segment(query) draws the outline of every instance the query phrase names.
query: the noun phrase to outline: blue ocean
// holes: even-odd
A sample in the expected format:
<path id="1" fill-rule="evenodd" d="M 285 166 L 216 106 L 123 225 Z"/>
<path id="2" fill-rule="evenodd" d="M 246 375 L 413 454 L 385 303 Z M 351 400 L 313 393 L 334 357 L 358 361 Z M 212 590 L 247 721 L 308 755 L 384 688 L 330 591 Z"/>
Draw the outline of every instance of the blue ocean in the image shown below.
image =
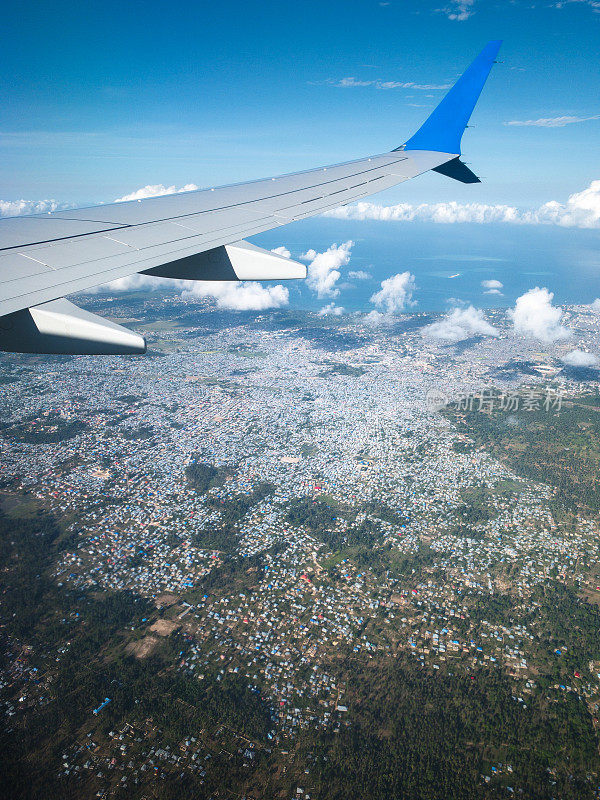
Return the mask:
<path id="1" fill-rule="evenodd" d="M 544 225 L 474 224 L 441 224 L 417 222 L 359 221 L 318 218 L 299 222 L 252 238 L 256 244 L 269 248 L 285 246 L 296 259 L 310 248 L 322 253 L 334 242 L 354 241 L 350 263 L 342 268 L 335 303 L 350 311 L 367 311 L 373 308 L 369 300 L 385 278 L 407 270 L 415 276 L 416 288 L 413 298 L 416 304 L 407 310 L 428 312 L 445 310 L 460 300 L 480 308 L 501 308 L 513 305 L 516 298 L 535 286 L 546 287 L 555 294 L 554 302 L 561 304 L 588 304 L 600 295 L 600 231 Z M 302 282 L 289 282 L 290 308 L 321 309 L 331 298 L 318 299 Z M 481 283 L 486 280 L 497 280 L 503 284 L 502 295 L 486 295 Z M 372 277 L 366 280 L 350 280 L 349 271 L 365 271 Z"/>

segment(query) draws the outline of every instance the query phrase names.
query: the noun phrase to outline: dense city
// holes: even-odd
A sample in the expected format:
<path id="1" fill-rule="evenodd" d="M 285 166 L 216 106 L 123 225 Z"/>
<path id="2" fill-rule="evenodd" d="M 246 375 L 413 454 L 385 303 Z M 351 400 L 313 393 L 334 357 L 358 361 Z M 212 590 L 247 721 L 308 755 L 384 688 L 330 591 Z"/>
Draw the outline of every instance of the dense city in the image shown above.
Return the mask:
<path id="1" fill-rule="evenodd" d="M 56 732 L 56 759 L 44 777 L 69 797 L 161 797 L 160 781 L 206 797 L 257 797 L 268 772 L 271 797 L 344 797 L 331 789 L 332 753 L 361 727 L 362 698 L 383 666 L 420 676 L 441 703 L 443 682 L 465 681 L 465 695 L 481 681 L 499 682 L 514 715 L 574 712 L 589 749 L 545 762 L 533 794 L 516 745 L 484 745 L 467 759 L 478 779 L 458 797 L 596 797 L 600 779 L 597 738 L 600 670 L 596 605 L 600 600 L 600 534 L 597 510 L 590 504 L 561 505 L 559 488 L 479 442 L 477 425 L 501 406 L 518 433 L 520 418 L 559 419 L 581 403 L 597 412 L 598 371 L 566 366 L 560 358 L 574 346 L 598 352 L 598 314 L 588 307 L 572 307 L 565 314 L 577 340 L 546 345 L 509 332 L 498 311 L 489 314 L 500 335 L 450 343 L 424 336 L 429 314 L 399 316 L 390 324 L 371 327 L 361 314 L 325 318 L 309 312 L 228 313 L 180 299 L 133 295 L 120 299 L 97 297 L 90 306 L 145 333 L 150 344 L 147 357 L 1 357 L 0 500 L 5 522 L 50 518 L 61 532 L 44 572 L 52 592 L 66 604 L 53 623 L 64 633 L 34 642 L 16 629 L 0 603 L 3 626 L 0 708 L 6 736 L 13 744 L 40 710 L 70 701 L 56 692 L 57 672 L 89 622 L 90 606 L 118 597 L 135 609 L 107 635 L 101 662 L 126 665 L 123 670 L 153 669 L 164 682 L 186 681 L 212 698 L 235 689 L 261 718 L 254 729 L 216 713 L 199 723 L 192 712 L 180 735 L 166 734 L 162 720 L 135 710 L 147 702 L 114 678 L 84 698 L 76 724 Z M 448 789 L 433 776 L 396 796 L 442 797 Z M 217 762 L 231 777 L 218 788 L 211 776 Z M 130 690 L 129 705 L 114 695 Z M 355 783 L 345 796 L 362 796 Z M 2 596 L 12 591 L 8 576 Z"/>

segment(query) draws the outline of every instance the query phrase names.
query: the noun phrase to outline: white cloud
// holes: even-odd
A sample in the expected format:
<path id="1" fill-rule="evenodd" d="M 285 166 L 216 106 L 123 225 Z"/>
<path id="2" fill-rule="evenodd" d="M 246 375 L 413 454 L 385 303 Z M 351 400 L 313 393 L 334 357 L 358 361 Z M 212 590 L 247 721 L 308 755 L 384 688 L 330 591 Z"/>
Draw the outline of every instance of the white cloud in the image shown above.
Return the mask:
<path id="1" fill-rule="evenodd" d="M 407 222 L 418 221 L 441 223 L 471 223 L 518 222 L 519 211 L 514 207 L 502 205 L 487 205 L 478 203 L 460 204 L 456 202 L 414 205 L 406 203 L 388 206 L 363 201 L 353 205 L 344 206 L 324 213 L 325 216 L 341 219 L 362 220 L 395 221 Z"/>
<path id="2" fill-rule="evenodd" d="M 330 297 L 335 297 L 339 295 L 339 289 L 335 286 L 341 275 L 340 268 L 348 263 L 354 243 L 351 239 L 339 245 L 333 244 L 324 252 L 318 253 L 314 250 L 310 250 L 300 257 L 304 260 L 310 261 L 308 268 L 308 276 L 306 282 L 309 288 L 316 293 L 319 298 Z"/>
<path id="3" fill-rule="evenodd" d="M 471 306 L 463 309 L 457 307 L 443 319 L 424 328 L 422 333 L 429 337 L 449 342 L 457 342 L 474 335 L 497 336 L 499 331 L 485 319 L 482 311 Z"/>
<path id="4" fill-rule="evenodd" d="M 61 202 L 53 199 L 35 201 L 22 199 L 15 201 L 6 201 L 0 200 L 0 217 L 6 217 L 46 213 L 74 208 L 74 204 Z M 146 186 L 115 200 L 114 202 L 123 202 L 197 190 L 198 188 L 195 184 L 191 183 L 179 188 L 172 186 L 166 187 L 162 184 Z"/>
<path id="5" fill-rule="evenodd" d="M 344 308 L 340 306 L 336 306 L 333 301 L 328 304 L 322 308 L 318 312 L 320 316 L 326 316 L 330 315 L 337 316 L 341 316 L 344 312 Z"/>
<path id="6" fill-rule="evenodd" d="M 481 281 L 481 286 L 486 289 L 494 289 L 498 290 L 503 288 L 503 284 L 499 280 L 493 279 L 489 279 Z"/>
<path id="7" fill-rule="evenodd" d="M 388 315 L 403 311 L 407 306 L 416 304 L 412 299 L 412 295 L 416 287 L 414 277 L 410 272 L 406 271 L 395 275 L 381 282 L 381 289 L 370 297 L 370 301 L 379 309 Z"/>
<path id="8" fill-rule="evenodd" d="M 549 343 L 568 338 L 572 333 L 561 324 L 563 313 L 562 308 L 551 305 L 554 295 L 545 288 L 535 287 L 518 298 L 514 309 L 508 309 L 507 314 L 512 321 L 515 333 L 527 336 L 531 336 L 544 342 Z"/>
<path id="9" fill-rule="evenodd" d="M 497 295 L 502 296 L 502 292 L 503 284 L 499 281 L 495 279 L 490 279 L 481 281 L 481 286 L 485 289 L 484 294 L 491 295 Z"/>
<path id="10" fill-rule="evenodd" d="M 450 0 L 450 5 L 440 10 L 444 12 L 449 19 L 455 21 L 464 21 L 468 19 L 475 13 L 474 8 L 477 0 Z M 550 5 L 557 9 L 561 9 L 572 3 L 578 3 L 589 7 L 595 13 L 600 13 L 600 0 L 558 0 Z"/>
<path id="11" fill-rule="evenodd" d="M 475 0 L 451 0 L 450 5 L 444 10 L 448 18 L 449 19 L 455 21 L 466 21 L 474 12 Z"/>
<path id="12" fill-rule="evenodd" d="M 124 202 L 144 199 L 153 197 L 198 190 L 198 186 L 190 182 L 179 189 L 173 185 L 166 188 L 163 184 L 151 185 L 147 185 L 131 193 L 117 199 L 113 202 Z"/>
<path id="13" fill-rule="evenodd" d="M 137 290 L 154 290 L 159 288 L 180 291 L 183 298 L 189 300 L 198 300 L 207 298 L 214 299 L 218 308 L 232 310 L 263 310 L 287 306 L 289 302 L 289 289 L 280 285 L 266 287 L 257 282 L 213 281 L 191 281 L 162 279 L 140 274 L 134 274 L 89 290 L 90 293 L 121 292 Z"/>
<path id="14" fill-rule="evenodd" d="M 600 298 L 596 298 L 592 303 L 591 306 L 592 310 L 599 312 L 600 312 Z"/>
<path id="15" fill-rule="evenodd" d="M 356 270 L 348 272 L 348 277 L 352 279 L 359 280 L 369 280 L 372 276 L 370 273 L 363 270 Z"/>
<path id="16" fill-rule="evenodd" d="M 513 120 L 505 122 L 505 125 L 510 126 L 535 127 L 543 127 L 547 128 L 564 127 L 568 125 L 583 122 L 600 119 L 600 115 L 594 115 L 585 117 L 569 115 L 549 118 L 541 118 L 534 120 Z"/>
<path id="17" fill-rule="evenodd" d="M 599 0 L 559 0 L 552 6 L 555 8 L 560 9 L 568 5 L 568 4 L 577 3 L 585 5 L 592 9 L 593 13 L 600 13 L 600 4 Z"/>
<path id="18" fill-rule="evenodd" d="M 72 208 L 72 204 L 61 203 L 53 199 L 36 201 L 22 199 L 15 201 L 6 201 L 0 200 L 0 217 L 7 217 L 37 214 L 42 214 L 64 209 Z"/>
<path id="19" fill-rule="evenodd" d="M 571 195 L 565 204 L 561 204 L 555 201 L 551 201 L 541 206 L 537 212 L 533 212 L 531 220 L 525 214 L 525 221 L 536 222 L 546 224 L 554 224 L 567 227 L 595 228 L 600 226 L 600 180 L 595 180 L 583 191 Z"/>
<path id="20" fill-rule="evenodd" d="M 185 281 L 176 281 L 158 278 L 151 276 L 136 273 L 87 290 L 85 290 L 89 293 L 122 292 L 141 290 L 154 290 L 160 288 L 165 288 L 169 289 L 178 288 L 184 288 Z"/>
<path id="21" fill-rule="evenodd" d="M 368 202 L 364 202 L 328 211 L 323 215 L 340 219 L 394 221 L 406 222 L 419 221 L 443 224 L 466 223 L 486 224 L 497 223 L 530 224 L 545 224 L 567 227 L 600 228 L 600 180 L 594 180 L 587 188 L 570 196 L 565 203 L 550 201 L 535 209 L 528 211 L 505 205 L 489 205 L 478 203 L 460 204 L 456 202 L 414 205 L 403 203 L 392 206 L 383 206 Z"/>
<path id="22" fill-rule="evenodd" d="M 280 246 L 272 249 L 271 252 L 289 259 L 290 257 L 291 259 L 291 254 L 289 250 L 284 246 Z"/>
<path id="23" fill-rule="evenodd" d="M 380 312 L 376 310 L 373 310 L 364 317 L 364 323 L 371 327 L 378 327 L 382 325 L 390 325 L 393 321 L 393 317 L 389 315 Z"/>
<path id="24" fill-rule="evenodd" d="M 199 281 L 189 283 L 182 293 L 184 299 L 194 299 L 213 298 L 218 308 L 233 310 L 263 310 L 287 306 L 289 302 L 289 290 L 285 287 L 278 285 L 266 287 L 257 282 Z"/>
<path id="25" fill-rule="evenodd" d="M 593 367 L 599 364 L 599 360 L 595 355 L 591 353 L 577 349 L 575 349 L 563 357 L 562 360 L 565 364 L 575 367 Z"/>
<path id="26" fill-rule="evenodd" d="M 450 88 L 451 84 L 422 84 L 411 82 L 375 79 L 358 79 L 352 76 L 348 76 L 340 79 L 328 79 L 319 83 L 339 88 L 359 88 L 372 87 L 383 90 L 400 89 L 408 89 L 418 91 L 441 91 Z"/>

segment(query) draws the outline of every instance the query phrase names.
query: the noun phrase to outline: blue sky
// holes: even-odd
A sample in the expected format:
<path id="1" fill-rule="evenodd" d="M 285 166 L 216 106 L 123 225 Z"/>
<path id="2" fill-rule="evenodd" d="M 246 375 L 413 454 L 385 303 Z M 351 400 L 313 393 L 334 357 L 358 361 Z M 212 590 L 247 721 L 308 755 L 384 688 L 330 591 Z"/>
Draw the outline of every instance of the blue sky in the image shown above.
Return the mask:
<path id="1" fill-rule="evenodd" d="M 503 38 L 502 63 L 495 67 L 462 144 L 467 158 L 485 181 L 481 186 L 461 186 L 432 173 L 384 194 L 380 202 L 437 202 L 447 200 L 532 206 L 582 190 L 596 177 L 600 153 L 600 119 L 587 119 L 600 114 L 600 3 L 589 0 L 523 2 L 506 0 L 390 0 L 389 4 L 368 0 L 289 3 L 224 1 L 218 4 L 169 2 L 39 2 L 8 6 L 3 13 L 3 44 L 0 200 L 55 198 L 76 203 L 108 201 L 149 183 L 217 185 L 349 159 L 395 147 L 409 137 L 445 92 L 440 87 L 453 82 L 488 39 Z M 563 117 L 586 119 L 565 124 L 507 125 L 511 122 L 550 120 Z M 417 86 L 381 88 L 388 82 Z"/>

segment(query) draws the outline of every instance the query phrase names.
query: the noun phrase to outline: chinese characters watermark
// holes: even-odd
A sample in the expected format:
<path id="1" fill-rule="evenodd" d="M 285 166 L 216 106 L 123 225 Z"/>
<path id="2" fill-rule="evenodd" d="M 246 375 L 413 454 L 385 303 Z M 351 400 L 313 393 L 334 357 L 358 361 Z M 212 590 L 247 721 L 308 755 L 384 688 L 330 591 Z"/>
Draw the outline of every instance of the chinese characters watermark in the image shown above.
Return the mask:
<path id="1" fill-rule="evenodd" d="M 531 387 L 523 391 L 494 391 L 490 389 L 484 389 L 478 392 L 465 393 L 453 398 L 441 390 L 436 388 L 428 390 L 426 400 L 428 410 L 435 411 L 450 405 L 458 411 L 480 412 L 484 413 L 503 412 L 516 412 L 520 411 L 531 412 L 541 411 L 552 412 L 558 412 L 562 409 L 563 393 L 562 388 L 537 388 Z"/>

